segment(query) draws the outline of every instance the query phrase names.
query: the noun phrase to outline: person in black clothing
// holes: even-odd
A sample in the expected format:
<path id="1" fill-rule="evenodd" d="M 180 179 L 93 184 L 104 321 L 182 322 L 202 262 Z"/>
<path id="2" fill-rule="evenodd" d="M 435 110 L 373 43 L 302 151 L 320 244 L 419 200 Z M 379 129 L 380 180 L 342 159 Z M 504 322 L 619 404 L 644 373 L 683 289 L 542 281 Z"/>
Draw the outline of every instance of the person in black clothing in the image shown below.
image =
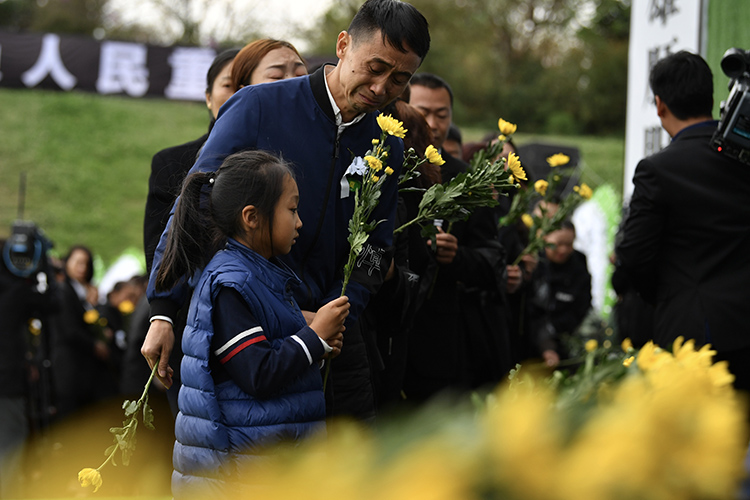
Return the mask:
<path id="1" fill-rule="evenodd" d="M 548 306 L 549 318 L 554 330 L 551 337 L 539 339 L 539 348 L 545 361 L 550 365 L 556 365 L 559 361 L 568 357 L 567 349 L 562 341 L 562 336 L 574 334 L 583 321 L 591 307 L 591 276 L 588 270 L 585 254 L 573 249 L 575 237 L 575 228 L 571 221 L 564 221 L 560 229 L 546 235 L 546 242 L 551 245 L 544 250 L 544 258 L 539 261 L 549 287 Z"/>
<path id="2" fill-rule="evenodd" d="M 502 286 L 505 266 L 502 249 L 496 237 L 497 227 L 497 216 L 491 209 L 479 209 L 468 219 L 440 229 L 436 239 L 436 249 L 419 238 L 409 244 L 410 266 L 420 277 L 420 286 L 426 290 L 425 300 L 418 311 L 408 341 L 407 369 L 404 386 L 406 397 L 415 402 L 421 402 L 444 390 L 462 391 L 496 381 L 510 363 L 503 358 L 508 355 L 508 350 L 502 347 L 507 331 L 495 330 L 498 326 L 481 306 L 478 293 L 482 290 L 495 290 Z M 451 124 L 453 95 L 449 85 L 440 77 L 426 73 L 418 73 L 412 78 L 409 103 L 423 113 L 431 130 L 433 145 L 440 150 L 445 163 L 441 167 L 442 183 L 467 170 L 467 164 L 441 150 Z M 482 366 L 497 369 L 497 373 L 489 373 L 478 370 Z"/>

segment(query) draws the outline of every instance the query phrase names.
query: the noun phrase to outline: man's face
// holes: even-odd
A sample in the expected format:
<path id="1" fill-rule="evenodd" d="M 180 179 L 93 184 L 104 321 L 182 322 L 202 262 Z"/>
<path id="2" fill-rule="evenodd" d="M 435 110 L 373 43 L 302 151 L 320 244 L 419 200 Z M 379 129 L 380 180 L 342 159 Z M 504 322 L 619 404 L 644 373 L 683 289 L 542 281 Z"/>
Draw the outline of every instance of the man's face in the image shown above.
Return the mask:
<path id="1" fill-rule="evenodd" d="M 439 149 L 441 148 L 447 136 L 452 119 L 452 114 L 450 96 L 447 89 L 441 87 L 436 89 L 430 88 L 420 85 L 412 85 L 409 103 L 423 113 L 432 133 L 433 146 Z"/>
<path id="2" fill-rule="evenodd" d="M 419 56 L 410 50 L 405 54 L 382 39 L 382 33 L 378 31 L 369 36 L 363 35 L 356 41 L 346 32 L 340 33 L 337 43 L 337 55 L 340 59 L 338 80 L 334 82 L 329 81 L 334 99 L 341 110 L 344 121 L 349 121 L 360 113 L 373 112 L 383 107 L 400 95 L 421 62 Z"/>

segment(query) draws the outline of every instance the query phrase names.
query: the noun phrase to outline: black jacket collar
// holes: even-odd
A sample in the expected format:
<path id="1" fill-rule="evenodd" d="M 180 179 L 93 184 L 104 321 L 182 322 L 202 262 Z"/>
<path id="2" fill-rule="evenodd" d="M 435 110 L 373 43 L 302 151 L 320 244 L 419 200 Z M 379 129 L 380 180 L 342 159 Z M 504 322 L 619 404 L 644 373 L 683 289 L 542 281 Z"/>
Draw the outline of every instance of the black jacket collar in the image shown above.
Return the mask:
<path id="1" fill-rule="evenodd" d="M 325 69 L 326 65 L 322 65 L 317 71 L 310 75 L 310 83 L 314 97 L 320 107 L 335 124 L 335 115 L 326 89 L 325 76 Z"/>

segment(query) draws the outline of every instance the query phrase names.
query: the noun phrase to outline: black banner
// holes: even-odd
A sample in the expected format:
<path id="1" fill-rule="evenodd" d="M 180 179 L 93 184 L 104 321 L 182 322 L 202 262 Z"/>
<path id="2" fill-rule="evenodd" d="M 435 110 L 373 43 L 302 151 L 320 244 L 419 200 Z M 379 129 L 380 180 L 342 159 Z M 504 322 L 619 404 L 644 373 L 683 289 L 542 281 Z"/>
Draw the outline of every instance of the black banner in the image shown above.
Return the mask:
<path id="1" fill-rule="evenodd" d="M 86 37 L 67 35 L 27 33 L 21 34 L 0 31 L 0 87 L 31 88 L 40 88 L 65 91 L 74 89 L 104 94 L 125 95 L 133 97 L 156 96 L 179 100 L 194 100 L 201 101 L 205 99 L 206 73 L 216 53 L 214 49 L 201 47 L 160 47 L 133 42 L 99 41 Z"/>

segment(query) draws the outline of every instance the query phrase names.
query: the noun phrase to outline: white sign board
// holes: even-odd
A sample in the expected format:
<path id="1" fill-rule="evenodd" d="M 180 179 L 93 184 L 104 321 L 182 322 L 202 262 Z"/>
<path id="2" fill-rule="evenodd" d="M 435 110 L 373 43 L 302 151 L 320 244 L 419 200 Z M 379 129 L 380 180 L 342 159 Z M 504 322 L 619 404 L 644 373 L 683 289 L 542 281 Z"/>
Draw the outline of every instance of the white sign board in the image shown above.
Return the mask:
<path id="1" fill-rule="evenodd" d="M 641 159 L 658 151 L 667 145 L 670 139 L 667 133 L 662 129 L 657 115 L 648 81 L 650 70 L 657 61 L 669 54 L 682 50 L 687 50 L 694 53 L 702 53 L 702 24 L 704 0 L 633 0 L 631 7 L 631 23 L 629 49 L 626 140 L 623 196 L 624 204 L 628 203 L 633 190 L 632 178 L 637 164 Z"/>

